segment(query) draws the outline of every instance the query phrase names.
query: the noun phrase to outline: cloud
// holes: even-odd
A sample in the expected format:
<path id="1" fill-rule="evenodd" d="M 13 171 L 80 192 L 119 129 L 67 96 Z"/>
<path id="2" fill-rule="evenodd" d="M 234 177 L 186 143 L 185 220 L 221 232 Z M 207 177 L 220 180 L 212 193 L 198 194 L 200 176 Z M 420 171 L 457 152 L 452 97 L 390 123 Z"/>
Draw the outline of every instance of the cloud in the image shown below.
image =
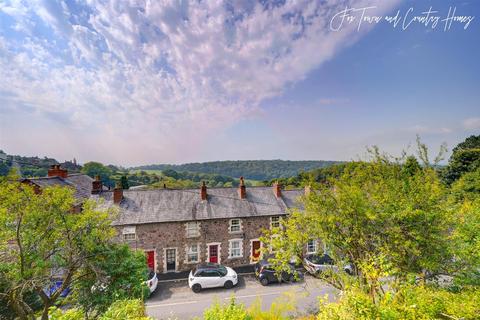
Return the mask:
<path id="1" fill-rule="evenodd" d="M 463 127 L 468 130 L 480 130 L 480 118 L 468 118 L 463 121 Z"/>
<path id="2" fill-rule="evenodd" d="M 335 55 L 339 50 L 355 41 L 367 31 L 357 32 L 354 24 L 334 33 L 328 29 L 330 17 L 351 2 L 346 0 L 330 1 L 287 1 L 283 2 L 219 1 L 105 1 L 90 0 L 83 2 L 45 1 L 30 5 L 15 1 L 0 5 L 0 13 L 16 20 L 10 29 L 0 30 L 0 71 L 2 78 L 0 89 L 0 103 L 18 106 L 29 105 L 37 117 L 68 123 L 63 134 L 80 145 L 80 135 L 86 142 L 90 139 L 113 150 L 107 156 L 104 151 L 81 151 L 84 158 L 92 157 L 110 162 L 181 161 L 195 156 L 208 141 L 208 137 L 242 119 L 258 113 L 262 101 L 279 95 L 291 85 L 307 77 L 308 73 Z M 378 5 L 370 14 L 383 14 L 399 1 L 355 1 L 357 7 Z M 16 128 L 5 120 L 2 144 L 13 144 Z M 44 135 L 34 135 L 27 141 L 14 142 L 40 146 Z M 334 100 L 328 99 L 320 104 L 331 104 Z"/>

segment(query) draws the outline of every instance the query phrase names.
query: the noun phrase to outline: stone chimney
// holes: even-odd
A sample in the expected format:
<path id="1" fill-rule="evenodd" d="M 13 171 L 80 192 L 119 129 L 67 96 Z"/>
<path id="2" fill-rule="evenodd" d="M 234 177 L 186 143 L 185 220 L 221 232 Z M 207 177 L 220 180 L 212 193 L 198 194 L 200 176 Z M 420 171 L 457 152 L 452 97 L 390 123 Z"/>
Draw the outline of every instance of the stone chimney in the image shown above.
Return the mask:
<path id="1" fill-rule="evenodd" d="M 276 197 L 276 198 L 280 198 L 281 196 L 281 185 L 277 182 L 276 181 L 273 185 L 273 190 Z"/>
<path id="2" fill-rule="evenodd" d="M 306 197 L 307 196 L 311 193 L 311 187 L 310 185 L 306 185 L 304 189 L 304 193 Z"/>
<path id="3" fill-rule="evenodd" d="M 244 178 L 242 177 L 240 177 L 240 184 L 238 190 L 239 198 L 242 199 L 246 199 L 246 187 L 244 182 Z"/>
<path id="4" fill-rule="evenodd" d="M 54 164 L 56 165 L 52 165 L 48 171 L 48 177 L 56 177 L 67 178 L 68 176 L 68 170 L 64 169 L 63 170 L 59 164 Z"/>
<path id="5" fill-rule="evenodd" d="M 205 183 L 205 181 L 202 182 L 201 191 L 201 198 L 202 202 L 203 200 L 207 200 L 207 187 Z"/>
<path id="6" fill-rule="evenodd" d="M 103 185 L 99 175 L 96 175 L 94 181 L 92 181 L 92 189 L 91 193 L 93 194 L 97 194 L 101 192 L 103 188 Z"/>
<path id="7" fill-rule="evenodd" d="M 120 184 L 121 183 L 117 183 L 113 191 L 113 200 L 114 204 L 118 204 L 122 201 L 123 197 L 123 190 Z"/>

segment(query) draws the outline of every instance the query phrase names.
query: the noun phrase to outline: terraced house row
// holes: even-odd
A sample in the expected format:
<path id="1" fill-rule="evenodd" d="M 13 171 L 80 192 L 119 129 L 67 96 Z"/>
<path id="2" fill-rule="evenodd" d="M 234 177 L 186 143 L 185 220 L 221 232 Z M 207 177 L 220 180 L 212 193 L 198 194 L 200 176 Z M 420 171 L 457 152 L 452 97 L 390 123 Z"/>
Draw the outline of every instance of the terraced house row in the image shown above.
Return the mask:
<path id="1" fill-rule="evenodd" d="M 262 230 L 278 226 L 281 218 L 287 215 L 290 208 L 299 207 L 298 199 L 304 194 L 303 190 L 283 190 L 277 183 L 273 187 L 246 187 L 242 177 L 238 188 L 208 188 L 204 183 L 199 189 L 181 189 L 123 190 L 119 188 L 112 190 L 106 190 L 99 179 L 92 179 L 87 176 L 70 180 L 68 174 L 57 167 L 49 171 L 49 177 L 27 180 L 34 185 L 68 184 L 79 190 L 78 194 L 85 198 L 86 180 L 90 183 L 89 197 L 98 200 L 102 199 L 103 206 L 119 206 L 119 215 L 113 224 L 118 230 L 118 240 L 127 243 L 134 249 L 146 252 L 148 267 L 159 273 L 187 271 L 200 262 L 222 263 L 233 267 L 251 264 L 260 259 L 260 254 Z M 310 241 L 307 247 L 307 252 L 316 252 L 316 242 Z M 82 181 L 81 185 L 76 186 L 74 181 Z M 61 177 L 57 172 L 63 172 Z"/>

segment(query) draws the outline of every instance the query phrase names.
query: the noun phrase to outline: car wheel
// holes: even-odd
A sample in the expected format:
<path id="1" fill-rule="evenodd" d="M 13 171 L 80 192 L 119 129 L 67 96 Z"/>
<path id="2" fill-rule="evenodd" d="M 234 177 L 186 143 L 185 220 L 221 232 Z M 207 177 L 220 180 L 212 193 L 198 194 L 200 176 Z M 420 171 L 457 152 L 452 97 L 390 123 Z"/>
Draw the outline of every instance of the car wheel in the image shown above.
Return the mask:
<path id="1" fill-rule="evenodd" d="M 198 284 L 194 284 L 192 287 L 192 291 L 195 293 L 199 293 L 202 289 L 201 285 L 197 283 Z"/>
<path id="2" fill-rule="evenodd" d="M 293 274 L 291 274 L 290 276 L 289 274 L 288 281 L 289 282 L 294 282 L 295 280 L 295 278 Z"/>
<path id="3" fill-rule="evenodd" d="M 261 285 L 266 286 L 270 283 L 269 282 L 267 278 L 262 278 L 260 281 Z"/>
<path id="4" fill-rule="evenodd" d="M 233 287 L 233 282 L 229 280 L 224 283 L 224 288 L 229 289 Z"/>
<path id="5" fill-rule="evenodd" d="M 353 273 L 351 269 L 347 268 L 346 267 L 345 272 L 349 275 L 353 275 Z"/>

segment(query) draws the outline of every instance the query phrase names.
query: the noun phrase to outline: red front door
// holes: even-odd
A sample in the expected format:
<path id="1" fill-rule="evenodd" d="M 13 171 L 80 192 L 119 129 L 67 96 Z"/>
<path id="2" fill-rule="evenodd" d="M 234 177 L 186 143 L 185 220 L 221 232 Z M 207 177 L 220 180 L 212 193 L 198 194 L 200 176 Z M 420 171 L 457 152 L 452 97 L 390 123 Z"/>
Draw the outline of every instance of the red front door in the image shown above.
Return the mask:
<path id="1" fill-rule="evenodd" d="M 153 251 L 147 251 L 145 252 L 147 259 L 147 265 L 150 270 L 155 271 L 155 252 Z"/>
<path id="2" fill-rule="evenodd" d="M 209 248 L 209 262 L 214 263 L 218 263 L 218 245 L 210 245 Z"/>

